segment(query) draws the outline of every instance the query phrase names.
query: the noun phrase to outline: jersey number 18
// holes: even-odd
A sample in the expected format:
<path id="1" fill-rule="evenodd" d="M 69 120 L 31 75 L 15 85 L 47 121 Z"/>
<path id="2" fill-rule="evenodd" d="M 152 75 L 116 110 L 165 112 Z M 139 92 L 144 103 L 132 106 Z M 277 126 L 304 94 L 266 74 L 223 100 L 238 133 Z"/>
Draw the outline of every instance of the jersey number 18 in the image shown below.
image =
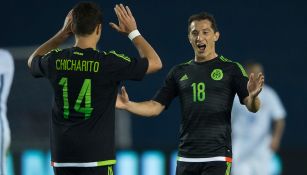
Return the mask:
<path id="1" fill-rule="evenodd" d="M 191 85 L 193 89 L 193 101 L 196 102 L 203 102 L 205 99 L 205 83 L 203 82 L 199 82 L 201 83 L 192 83 L 192 85 Z"/>

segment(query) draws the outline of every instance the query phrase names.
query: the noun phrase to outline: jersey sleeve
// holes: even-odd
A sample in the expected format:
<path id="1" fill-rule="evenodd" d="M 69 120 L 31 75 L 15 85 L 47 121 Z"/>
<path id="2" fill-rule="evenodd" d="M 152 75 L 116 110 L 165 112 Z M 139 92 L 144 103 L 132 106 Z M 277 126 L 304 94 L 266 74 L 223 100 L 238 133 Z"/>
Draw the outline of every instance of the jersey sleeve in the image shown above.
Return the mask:
<path id="1" fill-rule="evenodd" d="M 175 68 L 173 68 L 168 74 L 164 82 L 163 86 L 159 89 L 155 95 L 152 100 L 153 100 L 165 106 L 166 108 L 167 109 L 173 99 L 177 96 L 178 96 L 178 90 L 176 84 L 175 78 L 174 76 Z"/>
<path id="2" fill-rule="evenodd" d="M 126 80 L 142 80 L 148 68 L 148 60 L 145 58 L 138 58 L 140 59 L 135 58 L 131 58 L 123 54 L 119 54 L 114 51 L 110 51 L 106 56 L 104 63 L 104 70 L 108 72 L 110 74 L 110 78 L 113 80 L 117 81 Z"/>
<path id="3" fill-rule="evenodd" d="M 248 78 L 248 76 L 242 65 L 238 63 L 234 63 L 236 64 L 234 67 L 234 74 L 233 87 L 235 91 L 235 92 L 238 96 L 241 104 L 243 104 L 243 100 L 249 95 L 247 88 Z"/>
<path id="4" fill-rule="evenodd" d="M 269 103 L 271 107 L 271 115 L 274 120 L 281 119 L 285 117 L 286 116 L 286 112 L 284 106 L 283 106 L 281 101 L 276 92 L 272 89 L 270 91 L 270 98 L 267 99 L 270 99 L 270 103 Z"/>
<path id="5" fill-rule="evenodd" d="M 32 61 L 30 71 L 33 77 L 34 76 L 35 78 L 44 77 L 48 77 L 48 69 L 49 61 L 54 55 L 55 54 L 54 51 L 51 51 L 49 52 L 43 56 L 35 56 Z"/>
<path id="6" fill-rule="evenodd" d="M 5 50 L 2 50 L 1 48 L 0 53 L 0 74 L 2 74 L 8 72 L 14 71 L 13 58 L 9 51 Z"/>

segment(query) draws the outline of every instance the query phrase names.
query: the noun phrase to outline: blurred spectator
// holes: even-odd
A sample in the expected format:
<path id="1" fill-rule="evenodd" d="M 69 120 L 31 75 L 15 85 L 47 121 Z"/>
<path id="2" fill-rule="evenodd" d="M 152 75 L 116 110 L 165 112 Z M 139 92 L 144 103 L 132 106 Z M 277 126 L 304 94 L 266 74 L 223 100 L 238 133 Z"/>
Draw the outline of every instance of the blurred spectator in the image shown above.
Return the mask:
<path id="1" fill-rule="evenodd" d="M 6 175 L 6 157 L 10 144 L 11 138 L 10 134 L 10 130 L 7 118 L 7 100 L 10 91 L 14 73 L 14 63 L 13 59 L 11 55 L 8 51 L 0 49 L 0 142 L 1 140 L 0 147 L 0 175 Z"/>
<path id="2" fill-rule="evenodd" d="M 115 112 L 115 142 L 116 148 L 121 149 L 131 149 L 132 145 L 132 136 L 131 119 L 131 115 L 128 111 L 116 109 Z"/>
<path id="3" fill-rule="evenodd" d="M 232 122 L 233 164 L 232 175 L 269 175 L 273 156 L 279 147 L 285 124 L 285 120 L 286 112 L 278 96 L 274 90 L 265 84 L 259 96 L 262 103 L 260 109 L 257 113 L 250 113 L 242 104 L 241 106 L 237 96 L 235 99 L 232 112 Z M 254 62 L 249 62 L 246 66 L 247 74 L 263 72 L 263 67 L 260 63 Z"/>

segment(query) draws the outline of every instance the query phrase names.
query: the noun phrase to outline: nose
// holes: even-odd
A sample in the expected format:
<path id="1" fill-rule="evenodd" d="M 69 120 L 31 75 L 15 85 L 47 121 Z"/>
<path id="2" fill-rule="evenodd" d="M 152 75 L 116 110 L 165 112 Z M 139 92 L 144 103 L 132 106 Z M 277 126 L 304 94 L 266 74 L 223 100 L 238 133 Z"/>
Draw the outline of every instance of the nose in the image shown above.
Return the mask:
<path id="1" fill-rule="evenodd" d="M 198 40 L 196 41 L 202 41 L 204 37 L 200 34 L 199 34 L 196 39 Z"/>

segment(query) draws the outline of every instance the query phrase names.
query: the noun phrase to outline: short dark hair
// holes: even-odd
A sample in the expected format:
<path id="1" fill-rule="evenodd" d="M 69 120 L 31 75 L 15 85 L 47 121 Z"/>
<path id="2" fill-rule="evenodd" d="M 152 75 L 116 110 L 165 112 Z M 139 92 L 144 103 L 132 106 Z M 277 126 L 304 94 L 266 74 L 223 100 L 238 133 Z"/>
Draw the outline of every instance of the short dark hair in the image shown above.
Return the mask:
<path id="1" fill-rule="evenodd" d="M 195 14 L 189 17 L 188 24 L 188 31 L 190 31 L 190 26 L 193 21 L 207 20 L 211 22 L 211 26 L 214 31 L 214 32 L 218 32 L 218 30 L 216 22 L 214 16 L 206 12 L 200 12 L 202 13 Z"/>
<path id="2" fill-rule="evenodd" d="M 99 6 L 95 3 L 91 2 L 79 2 L 73 9 L 73 21 L 72 19 L 73 30 L 76 35 L 84 36 L 93 33 L 95 29 L 98 24 L 102 24 L 102 13 Z"/>

